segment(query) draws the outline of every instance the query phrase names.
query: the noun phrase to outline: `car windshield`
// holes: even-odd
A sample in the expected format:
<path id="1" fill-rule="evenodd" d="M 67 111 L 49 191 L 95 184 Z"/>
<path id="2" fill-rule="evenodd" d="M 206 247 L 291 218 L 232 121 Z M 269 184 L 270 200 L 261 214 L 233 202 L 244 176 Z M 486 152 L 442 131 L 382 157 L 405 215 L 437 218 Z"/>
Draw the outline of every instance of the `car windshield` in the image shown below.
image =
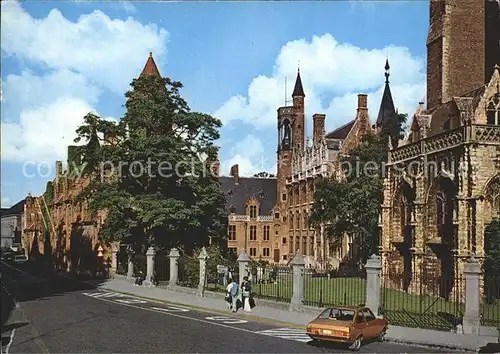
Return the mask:
<path id="1" fill-rule="evenodd" d="M 342 321 L 353 321 L 355 313 L 355 311 L 350 309 L 329 308 L 322 313 L 320 314 L 319 319 L 328 319 Z"/>

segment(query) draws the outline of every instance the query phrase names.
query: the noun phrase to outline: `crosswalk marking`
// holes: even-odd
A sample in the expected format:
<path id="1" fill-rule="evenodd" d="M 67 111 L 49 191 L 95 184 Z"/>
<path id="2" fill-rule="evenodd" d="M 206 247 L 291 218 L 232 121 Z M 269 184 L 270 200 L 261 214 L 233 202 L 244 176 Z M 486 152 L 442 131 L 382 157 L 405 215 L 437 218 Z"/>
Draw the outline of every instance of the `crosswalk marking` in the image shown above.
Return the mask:
<path id="1" fill-rule="evenodd" d="M 308 342 L 312 339 L 306 334 L 304 330 L 293 328 L 277 328 L 275 329 L 270 329 L 257 332 L 258 333 L 264 335 L 285 339 L 303 342 Z"/>

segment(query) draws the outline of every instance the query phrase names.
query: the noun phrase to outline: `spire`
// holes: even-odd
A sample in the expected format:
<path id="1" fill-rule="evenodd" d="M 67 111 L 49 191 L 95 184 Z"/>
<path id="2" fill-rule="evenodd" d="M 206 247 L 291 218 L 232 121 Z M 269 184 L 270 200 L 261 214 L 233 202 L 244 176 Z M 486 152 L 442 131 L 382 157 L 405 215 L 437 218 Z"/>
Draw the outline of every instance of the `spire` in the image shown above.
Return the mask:
<path id="1" fill-rule="evenodd" d="M 293 93 L 292 92 L 292 97 L 305 97 L 305 96 L 301 79 L 300 72 L 300 68 L 298 68 L 297 76 Z"/>
<path id="2" fill-rule="evenodd" d="M 385 77 L 386 77 L 384 90 L 376 123 L 376 126 L 380 127 L 390 118 L 396 114 L 396 112 L 391 92 L 389 84 L 390 68 L 389 64 L 388 59 L 386 59 L 385 70 Z"/>
<path id="3" fill-rule="evenodd" d="M 154 75 L 161 76 L 154 60 L 152 54 L 152 52 L 149 52 L 149 56 L 142 72 L 140 76 L 147 75 Z"/>

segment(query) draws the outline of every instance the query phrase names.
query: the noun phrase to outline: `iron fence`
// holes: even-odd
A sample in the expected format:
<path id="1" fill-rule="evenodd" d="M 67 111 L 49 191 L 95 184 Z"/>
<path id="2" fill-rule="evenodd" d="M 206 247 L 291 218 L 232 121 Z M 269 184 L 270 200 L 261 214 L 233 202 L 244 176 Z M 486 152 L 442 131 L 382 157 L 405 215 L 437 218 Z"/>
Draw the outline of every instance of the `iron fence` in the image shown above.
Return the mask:
<path id="1" fill-rule="evenodd" d="M 186 255 L 182 255 L 178 260 L 178 285 L 193 288 L 197 287 L 199 283 L 199 260 L 193 257 L 190 257 Z"/>
<path id="2" fill-rule="evenodd" d="M 155 277 L 157 282 L 167 282 L 170 278 L 170 259 L 168 256 L 168 252 L 161 250 L 159 250 L 155 255 L 154 270 L 155 268 Z"/>
<path id="3" fill-rule="evenodd" d="M 485 275 L 481 277 L 482 291 L 482 300 L 480 305 L 481 315 L 481 324 L 485 326 L 491 326 L 495 327 L 500 328 L 500 275 L 485 274 Z"/>
<path id="4" fill-rule="evenodd" d="M 404 274 L 393 272 L 382 273 L 381 292 L 381 301 L 380 312 L 391 324 L 409 327 L 443 330 L 454 330 L 457 325 L 461 324 L 465 307 L 464 289 L 465 283 L 462 276 L 447 275 L 447 276 L 431 274 L 427 278 L 419 274 Z"/>
<path id="5" fill-rule="evenodd" d="M 132 262 L 134 266 L 134 277 L 137 277 L 141 275 L 145 276 L 146 274 L 146 255 L 144 254 L 138 253 L 133 256 L 132 261 Z"/>
<path id="6" fill-rule="evenodd" d="M 304 305 L 323 307 L 330 306 L 356 306 L 365 303 L 366 295 L 366 273 L 364 269 L 358 270 L 352 270 L 348 269 L 339 271 L 332 271 L 318 270 L 311 268 L 304 269 Z"/>
<path id="7" fill-rule="evenodd" d="M 293 282 L 293 273 L 291 267 L 281 267 L 275 266 L 273 267 L 270 266 L 266 267 L 256 267 L 256 269 L 252 269 L 252 291 L 258 299 L 268 299 L 283 302 L 290 302 L 292 297 L 293 287 L 292 280 Z"/>

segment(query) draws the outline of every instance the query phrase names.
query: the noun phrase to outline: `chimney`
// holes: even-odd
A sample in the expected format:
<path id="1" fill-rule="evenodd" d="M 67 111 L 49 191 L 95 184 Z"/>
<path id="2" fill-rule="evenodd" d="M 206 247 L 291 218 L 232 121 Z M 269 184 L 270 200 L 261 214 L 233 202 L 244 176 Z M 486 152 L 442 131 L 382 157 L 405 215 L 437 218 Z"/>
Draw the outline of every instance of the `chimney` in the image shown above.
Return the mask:
<path id="1" fill-rule="evenodd" d="M 317 113 L 313 115 L 313 140 L 314 144 L 318 143 L 320 141 L 324 138 L 325 132 L 325 121 L 326 115 Z"/>
<path id="2" fill-rule="evenodd" d="M 367 132 L 371 130 L 370 121 L 368 112 L 367 99 L 367 94 L 358 94 L 358 105 L 356 119 L 358 121 L 357 123 L 359 127 L 359 135 L 362 136 L 366 134 Z"/>
<path id="3" fill-rule="evenodd" d="M 367 94 L 358 94 L 358 109 L 367 109 Z"/>
<path id="4" fill-rule="evenodd" d="M 233 176 L 234 180 L 234 184 L 238 184 L 239 182 L 239 168 L 238 164 L 236 164 L 232 166 L 230 171 L 230 175 Z"/>

